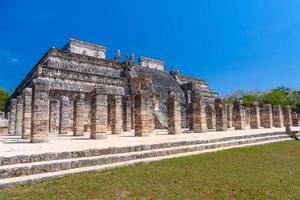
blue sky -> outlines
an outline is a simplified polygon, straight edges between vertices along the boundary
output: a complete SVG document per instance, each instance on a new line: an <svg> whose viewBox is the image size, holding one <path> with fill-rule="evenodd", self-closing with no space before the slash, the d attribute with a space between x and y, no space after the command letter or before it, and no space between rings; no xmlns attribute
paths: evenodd
<svg viewBox="0 0 300 200"><path fill-rule="evenodd" d="M145 56L165 61L167 70L172 66L184 74L207 80L212 90L224 95L229 94L237 90L267 90L282 85L300 90L300 1L296 0L166 0L129 0L123 1L114 0L110 1L104 0L69 1L55 0L42 1L0 0L0 86L11 92L24 77L44 53L51 47L62 47L70 37L106 46L108 50L108 58L112 57L116 49L120 49L123 57L134 52L136 56Z"/></svg>

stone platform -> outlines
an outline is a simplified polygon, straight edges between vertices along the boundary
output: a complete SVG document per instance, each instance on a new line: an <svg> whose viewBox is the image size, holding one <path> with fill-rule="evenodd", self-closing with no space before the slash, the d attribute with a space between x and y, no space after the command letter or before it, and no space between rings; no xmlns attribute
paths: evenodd
<svg viewBox="0 0 300 200"><path fill-rule="evenodd" d="M71 174L87 172L96 172L118 167L150 162L163 159L186 156L221 150L230 148L272 143L293 140L285 132L285 128L271 128L269 129L231 130L222 132L212 131L205 133L189 133L186 129L184 134L176 135L168 135L166 130L157 130L147 137L137 137L132 133L127 132L120 135L113 135L109 134L107 139L103 140L93 140L89 139L89 135L74 137L70 135L57 136L53 136L48 143L31 143L27 140L21 139L16 136L0 136L0 188L9 187L19 184L29 183L47 179L55 178ZM299 131L299 127L293 127L292 130Z"/></svg>
<svg viewBox="0 0 300 200"><path fill-rule="evenodd" d="M169 142L174 142L198 140L207 140L248 135L252 135L275 132L284 132L286 128L275 128L265 129L238 130L229 130L224 132L211 130L206 133L191 133L185 129L183 134L175 135L169 135L166 130L156 130L147 137L135 137L133 132L124 132L123 134L117 135L108 134L107 139L103 140L91 140L88 134L76 137L69 135L50 136L50 139L48 143L34 143L36 144L29 143L29 140L24 139L20 139L20 136L0 135L0 157L23 155L27 155L39 153L74 151L79 151L96 148L121 147L141 145L148 145ZM292 127L292 130L300 130L300 127Z"/></svg>

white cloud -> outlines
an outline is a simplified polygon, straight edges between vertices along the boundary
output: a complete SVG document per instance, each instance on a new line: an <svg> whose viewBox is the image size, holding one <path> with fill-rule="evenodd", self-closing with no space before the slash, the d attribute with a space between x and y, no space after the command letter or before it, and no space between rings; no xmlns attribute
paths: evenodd
<svg viewBox="0 0 300 200"><path fill-rule="evenodd" d="M0 58L4 58L3 59L8 61L9 62L13 64L18 63L20 60L14 57L7 51L3 49L0 49Z"/></svg>

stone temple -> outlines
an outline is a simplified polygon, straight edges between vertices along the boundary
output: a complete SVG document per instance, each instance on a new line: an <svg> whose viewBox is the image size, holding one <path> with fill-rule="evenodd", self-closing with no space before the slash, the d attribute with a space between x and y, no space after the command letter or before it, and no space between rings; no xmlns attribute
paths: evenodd
<svg viewBox="0 0 300 200"><path fill-rule="evenodd" d="M183 129L201 133L211 129L218 131L225 131L233 127L238 130L265 127L263 128L290 126L294 123L299 123L299 116L292 114L289 107L285 107L266 105L260 107L256 103L245 109L239 101L229 106L225 104L224 100L218 97L217 93L211 92L206 81L181 75L178 71L165 71L164 62L144 57L139 57L137 65L133 56L127 57L125 61L120 61L120 50L112 60L106 58L106 47L76 40L71 38L62 49L50 48L17 87L11 96L7 109L6 115L9 120L8 134L20 136L25 139L29 139L32 143L47 142L51 137L63 134L71 134L75 136L90 135L90 139L105 139L108 133L115 134L121 134L125 132L133 132L135 136L148 136L155 129L167 129L169 134L181 134Z"/></svg>

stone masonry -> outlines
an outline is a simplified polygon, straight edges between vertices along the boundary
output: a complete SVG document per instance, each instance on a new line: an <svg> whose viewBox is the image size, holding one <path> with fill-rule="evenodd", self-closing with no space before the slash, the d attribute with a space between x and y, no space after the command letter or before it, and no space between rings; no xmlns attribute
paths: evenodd
<svg viewBox="0 0 300 200"><path fill-rule="evenodd" d="M11 99L10 102L10 110L9 125L9 134L11 135L15 135L15 131L16 119L16 114L17 100L15 99Z"/></svg>
<svg viewBox="0 0 300 200"><path fill-rule="evenodd" d="M99 87L97 87L93 90L92 95L92 104L91 125L91 129L90 138L93 139L103 139L107 137L107 116L108 112L107 107L107 92L105 88Z"/></svg>
<svg viewBox="0 0 300 200"><path fill-rule="evenodd" d="M216 130L219 131L227 131L227 121L226 108L224 100L218 98L218 99L215 100L215 104L216 120Z"/></svg>
<svg viewBox="0 0 300 200"><path fill-rule="evenodd" d="M24 103L23 99L23 95L21 93L17 98L16 115L16 135L22 136L23 130L22 131L23 125L23 103Z"/></svg>
<svg viewBox="0 0 300 200"><path fill-rule="evenodd" d="M233 126L233 106L231 105L226 105L227 113L227 128L232 128Z"/></svg>
<svg viewBox="0 0 300 200"><path fill-rule="evenodd" d="M74 125L73 136L80 136L84 135L84 125L85 119L84 121L85 105L85 99L83 94L82 94L76 99L75 104L74 115L74 119L73 121Z"/></svg>
<svg viewBox="0 0 300 200"><path fill-rule="evenodd" d="M290 106L283 106L282 109L283 116L284 126L291 126L292 124L291 110Z"/></svg>
<svg viewBox="0 0 300 200"><path fill-rule="evenodd" d="M173 135L180 134L182 133L181 126L181 110L179 97L176 95L174 91L170 90L169 92L168 105L167 110L168 108L168 133Z"/></svg>
<svg viewBox="0 0 300 200"><path fill-rule="evenodd" d="M16 135L34 143L46 142L60 134L71 136L82 136L88 134L91 139L101 139L106 138L108 133L121 134L125 131L129 132L133 129L135 136L147 136L156 129L168 129L170 134L181 134L183 128L188 128L197 132L205 132L209 129L215 129L219 131L225 131L233 126L240 130L245 129L245 119L251 128L260 128L260 119L264 128L270 128L273 124L273 119L271 105L264 105L261 113L257 105L251 105L249 112L249 117L244 112L243 106L237 102L233 107L225 105L224 101L218 97L218 94L210 91L208 84L205 80L181 75L178 71L165 71L164 62L141 56L137 64L133 56L127 57L125 61L120 61L120 55L110 59L106 59L106 47L81 41L70 39L62 49L50 48L16 88L11 97L6 109L6 116L9 116L9 135ZM292 124L291 109L285 106L282 110L285 125ZM274 112L274 126L277 122L276 106ZM293 121L296 125L296 118L293 114Z"/></svg>
<svg viewBox="0 0 300 200"><path fill-rule="evenodd" d="M300 118L299 114L293 112L292 115L292 126L300 126Z"/></svg>
<svg viewBox="0 0 300 200"><path fill-rule="evenodd" d="M272 105L270 104L264 104L263 107L261 115L262 122L262 126L265 128L271 128L273 125L272 107Z"/></svg>
<svg viewBox="0 0 300 200"><path fill-rule="evenodd" d="M48 140L49 128L49 96L49 80L44 78L38 78L33 81L33 94L32 105L33 103L32 110L32 125L31 138L31 142L34 143L47 142Z"/></svg>
<svg viewBox="0 0 300 200"><path fill-rule="evenodd" d="M253 129L259 129L261 127L260 120L260 109L257 103L258 102L255 102L250 105L250 127Z"/></svg>
<svg viewBox="0 0 300 200"><path fill-rule="evenodd" d="M283 116L282 109L280 105L273 105L273 126L276 127L282 127L284 126L283 121Z"/></svg>
<svg viewBox="0 0 300 200"><path fill-rule="evenodd" d="M31 132L31 128L32 104L32 88L25 88L23 92L24 103L23 104L23 118L22 116L23 121L22 134L22 138L29 139L30 137Z"/></svg>
<svg viewBox="0 0 300 200"><path fill-rule="evenodd" d="M242 103L239 101L235 101L233 105L233 125L236 131L237 130L244 130L245 128L245 122L244 111L243 111L244 109Z"/></svg>
<svg viewBox="0 0 300 200"><path fill-rule="evenodd" d="M207 121L207 125L208 129L215 129L216 127L216 116L215 109L214 105L207 105L206 110Z"/></svg>
<svg viewBox="0 0 300 200"><path fill-rule="evenodd" d="M207 132L206 115L206 102L200 97L195 97L192 102L193 108L193 126L194 132L198 133L202 133Z"/></svg>
<svg viewBox="0 0 300 200"><path fill-rule="evenodd" d="M122 96L116 96L113 98L112 114L112 134L121 134L123 131L123 118L122 101Z"/></svg>

